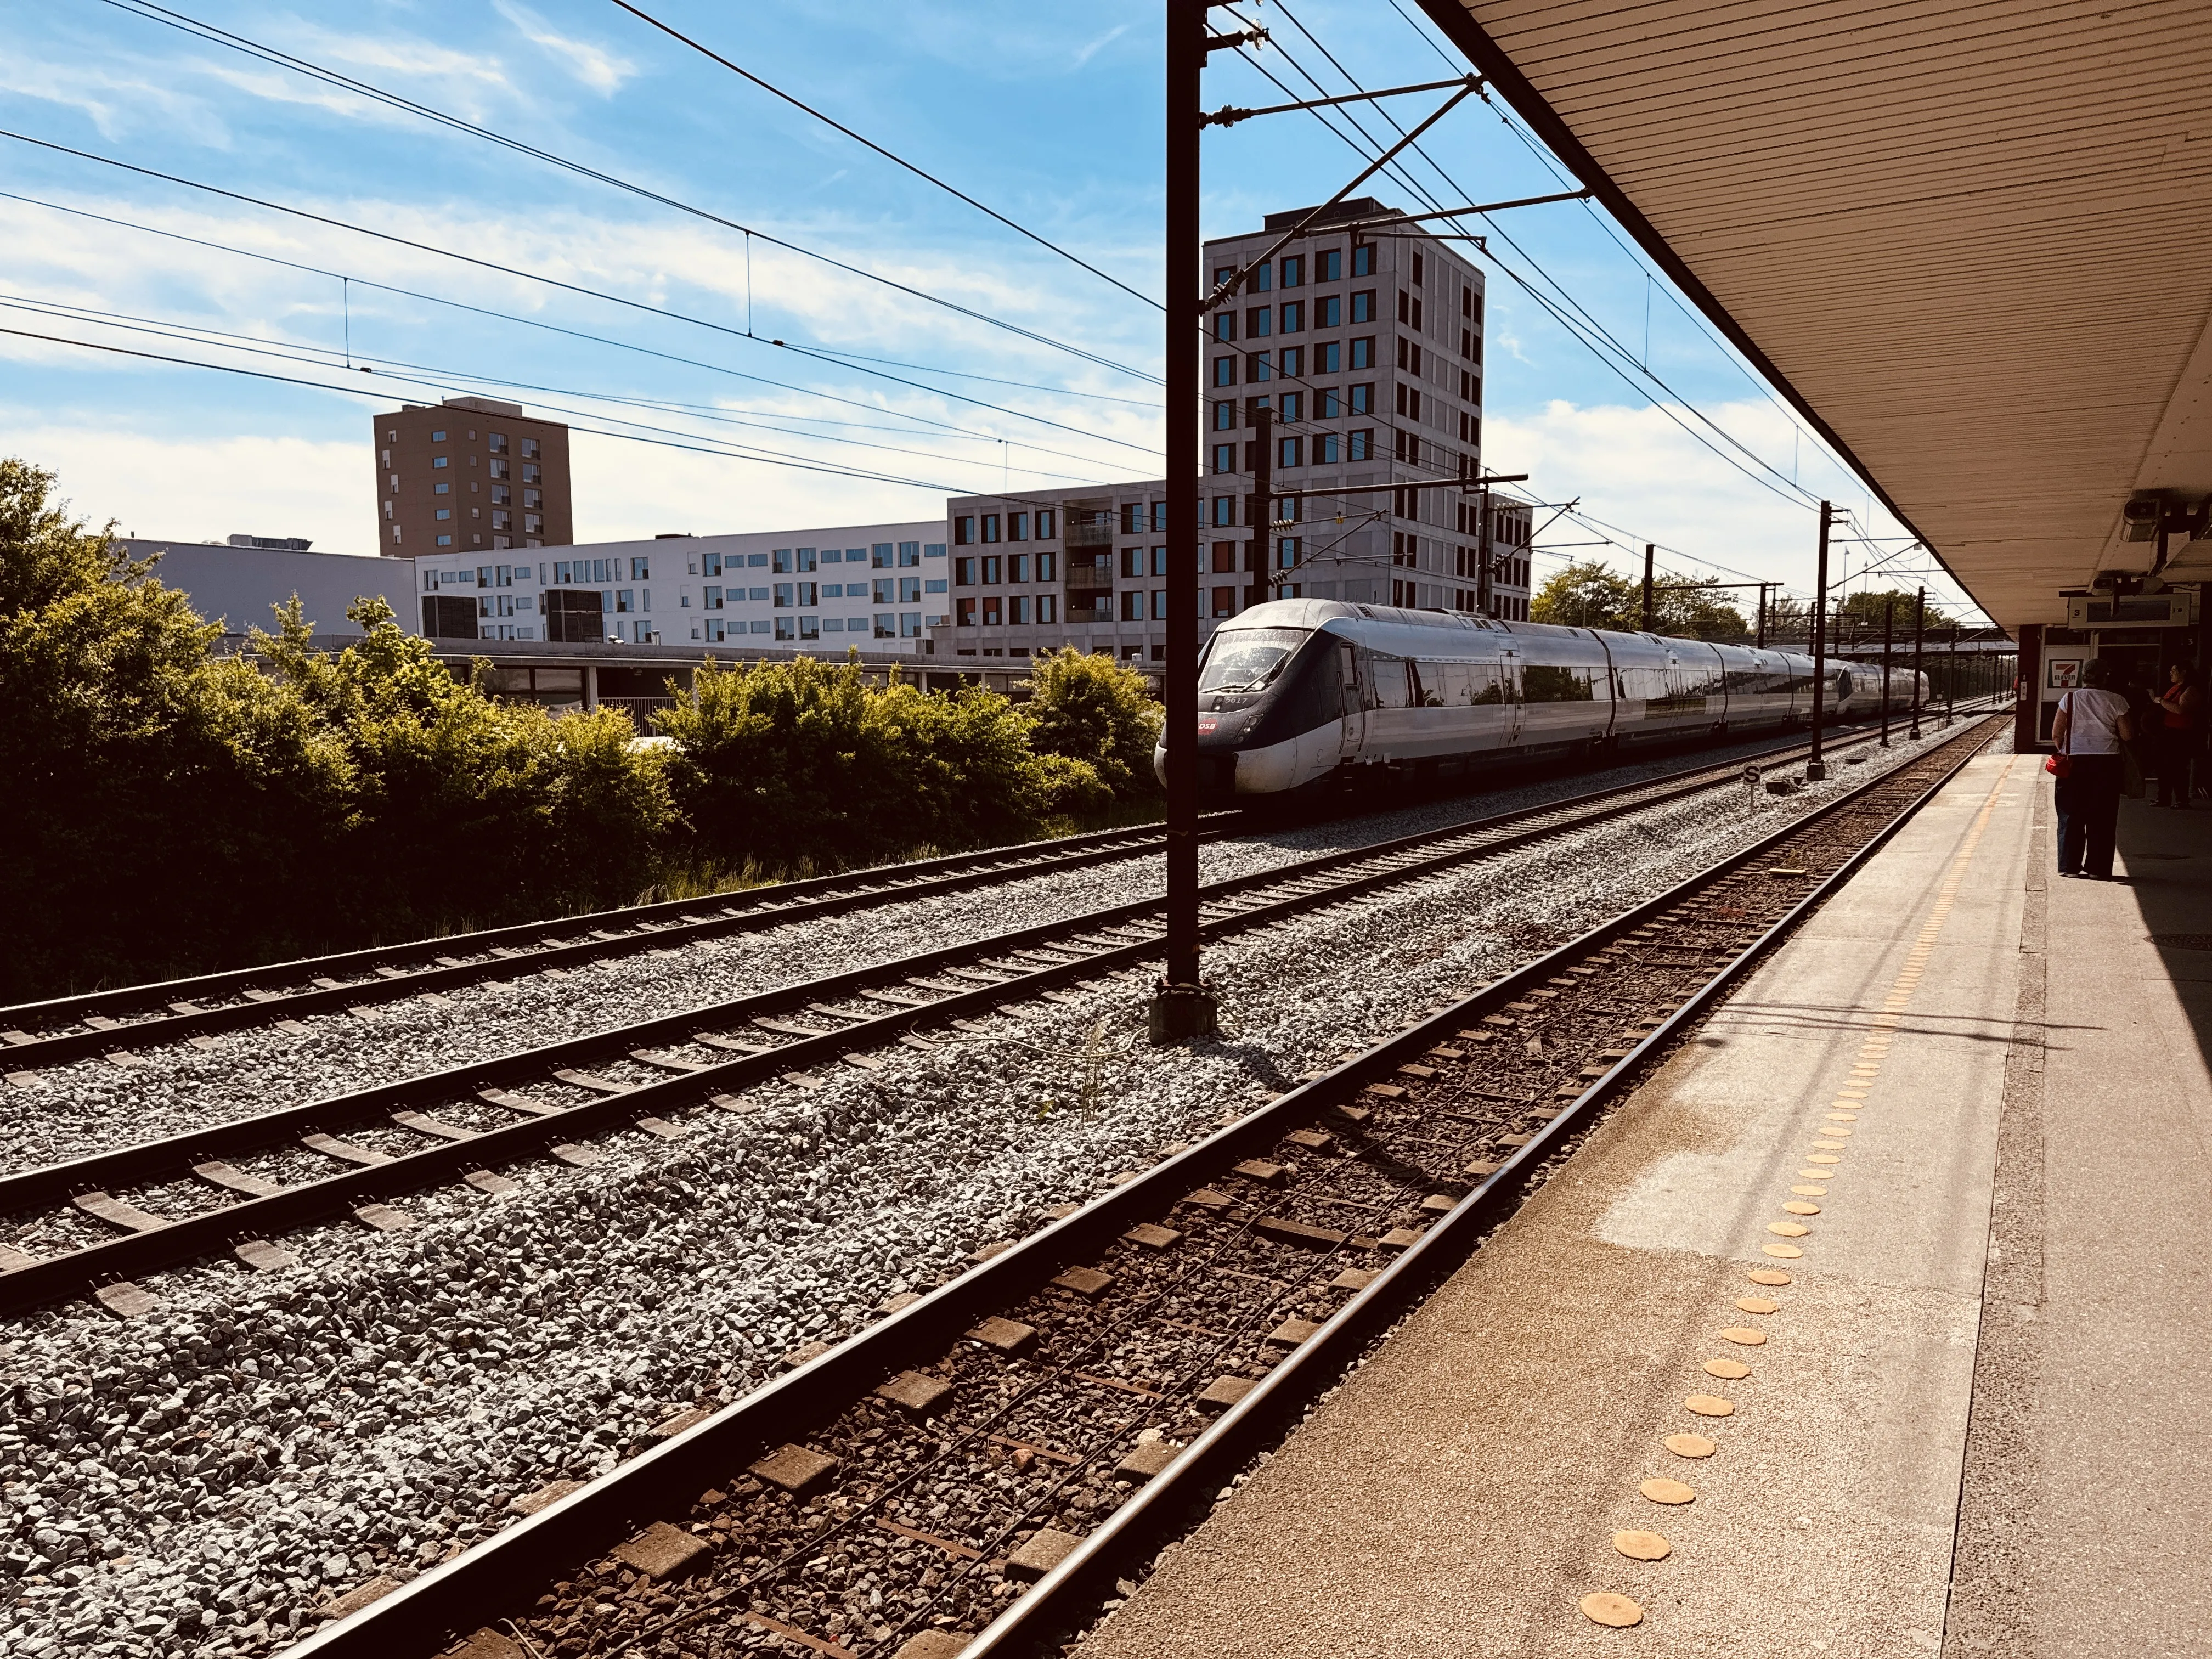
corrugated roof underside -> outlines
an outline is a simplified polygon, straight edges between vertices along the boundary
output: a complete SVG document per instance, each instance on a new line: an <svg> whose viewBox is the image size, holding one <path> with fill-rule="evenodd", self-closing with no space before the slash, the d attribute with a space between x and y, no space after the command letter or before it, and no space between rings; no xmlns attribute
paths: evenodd
<svg viewBox="0 0 2212 1659"><path fill-rule="evenodd" d="M2139 3L1542 3L1538 0L1464 0L1468 9L1678 255L2002 622L2063 617L2056 590L2087 579L2212 305L2212 20L2202 0Z"/></svg>

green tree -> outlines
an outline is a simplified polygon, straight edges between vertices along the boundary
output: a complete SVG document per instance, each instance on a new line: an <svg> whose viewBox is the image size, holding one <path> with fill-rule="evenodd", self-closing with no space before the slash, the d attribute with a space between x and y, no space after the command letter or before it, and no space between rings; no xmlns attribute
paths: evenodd
<svg viewBox="0 0 2212 1659"><path fill-rule="evenodd" d="M1028 686L1033 695L1024 708L1030 724L1032 745L1042 753L1086 762L1117 799L1156 796L1160 791L1152 762L1164 715L1162 706L1152 697L1144 675L1102 653L1085 653L1070 647L1037 658Z"/></svg>
<svg viewBox="0 0 2212 1659"><path fill-rule="evenodd" d="M1912 635L1916 598L1914 591L1907 589L1868 590L1846 595L1837 607L1838 642L1878 643L1883 633L1885 605L1891 606L1893 637L1909 647ZM1954 617L1931 601L1925 608L1924 628L1929 632L1951 627Z"/></svg>
<svg viewBox="0 0 2212 1659"><path fill-rule="evenodd" d="M1530 602L1531 620L1559 625L1632 631L1640 627L1640 586L1600 562L1576 560L1546 579Z"/></svg>
<svg viewBox="0 0 2212 1659"><path fill-rule="evenodd" d="M1638 631L1643 627L1641 578L1620 575L1601 562L1576 561L1546 579L1531 602L1531 620L1571 626ZM1754 632L1737 607L1722 598L1716 586L1671 571L1654 571L1654 631L1662 634L1729 642L1747 641Z"/></svg>

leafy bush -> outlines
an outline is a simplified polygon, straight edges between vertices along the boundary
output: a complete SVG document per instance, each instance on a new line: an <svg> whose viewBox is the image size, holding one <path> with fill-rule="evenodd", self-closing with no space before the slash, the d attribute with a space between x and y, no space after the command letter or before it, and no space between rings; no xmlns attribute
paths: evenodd
<svg viewBox="0 0 2212 1659"><path fill-rule="evenodd" d="M1158 712L1135 672L1072 651L1038 659L1027 704L975 689L944 695L810 659L723 670L709 660L655 725L668 744L640 744L629 717L615 709L562 716L492 696L487 664L459 676L374 598L348 610L365 635L335 652L319 643L295 599L239 653L187 602L51 499L52 473L0 459L0 899L9 949L0 951L0 1002L55 996L93 983L134 981L618 904L659 881L692 886L719 867L823 868L1029 836L1053 823L1151 799Z"/></svg>
<svg viewBox="0 0 2212 1659"><path fill-rule="evenodd" d="M678 707L653 715L655 728L672 741L667 771L672 801L698 856L722 864L830 866L878 859L924 845L954 847L1025 836L1047 815L1092 811L1110 798L1094 769L1082 762L1034 751L1027 714L1003 696L978 690L929 694L900 679L873 686L856 661L834 666L806 659L723 669L709 659L696 671L690 690L672 684Z"/></svg>
<svg viewBox="0 0 2212 1659"><path fill-rule="evenodd" d="M1163 707L1152 698L1143 675L1105 655L1083 653L1070 648L1038 657L1029 684L1033 697L1024 708L1031 725L1031 743L1041 752L1086 763L1117 799L1148 798L1161 793L1152 760L1163 721Z"/></svg>
<svg viewBox="0 0 2212 1659"><path fill-rule="evenodd" d="M633 727L619 712L556 720L534 707L500 704L434 659L427 641L401 634L380 599L354 607L368 637L334 654L318 652L295 601L256 642L268 666L216 649L221 630L193 615L186 600L49 501L52 475L12 459L0 462L0 894L13 948L0 953L0 1000L29 1000L91 983L147 979L434 931L460 922L518 920L628 900L649 879L669 813L658 757L632 750Z"/></svg>

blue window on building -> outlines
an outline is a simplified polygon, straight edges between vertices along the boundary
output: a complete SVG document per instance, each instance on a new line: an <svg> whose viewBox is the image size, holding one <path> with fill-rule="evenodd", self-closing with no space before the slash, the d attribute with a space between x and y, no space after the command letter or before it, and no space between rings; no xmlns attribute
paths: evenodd
<svg viewBox="0 0 2212 1659"><path fill-rule="evenodd" d="M1212 471L1217 474L1227 474L1236 471L1236 446L1232 443L1222 443L1212 446Z"/></svg>
<svg viewBox="0 0 2212 1659"><path fill-rule="evenodd" d="M1217 387L1235 386L1237 382L1236 369L1237 359L1232 356L1216 357L1213 362L1213 383Z"/></svg>

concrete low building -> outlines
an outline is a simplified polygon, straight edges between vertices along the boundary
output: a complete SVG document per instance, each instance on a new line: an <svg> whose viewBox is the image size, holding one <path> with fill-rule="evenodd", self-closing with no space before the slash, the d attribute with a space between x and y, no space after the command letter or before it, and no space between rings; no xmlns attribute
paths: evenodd
<svg viewBox="0 0 2212 1659"><path fill-rule="evenodd" d="M185 592L201 617L222 623L228 638L243 639L251 628L274 629L273 608L296 594L318 635L360 638L362 630L345 615L360 597L382 597L392 606L401 626L413 632L419 622L412 560L314 552L306 539L234 535L223 544L141 538L119 538L119 545L132 561L155 559L154 576L165 586Z"/></svg>

